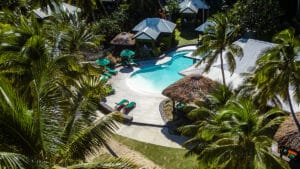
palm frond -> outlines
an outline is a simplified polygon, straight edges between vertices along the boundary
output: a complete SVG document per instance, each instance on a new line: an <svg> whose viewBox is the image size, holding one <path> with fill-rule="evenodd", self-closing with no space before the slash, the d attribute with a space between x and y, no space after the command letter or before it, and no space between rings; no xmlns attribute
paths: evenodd
<svg viewBox="0 0 300 169"><path fill-rule="evenodd" d="M87 153L93 154L95 150L94 148L97 147L102 146L106 141L112 134L113 132L117 127L117 126L114 121L114 115L116 114L109 114L95 121L91 126L87 126L86 128L82 130L77 132L72 138L65 146L64 150L64 154L68 155L68 158L71 157L74 159L84 159L85 155L89 154Z"/></svg>
<svg viewBox="0 0 300 169"><path fill-rule="evenodd" d="M5 139L2 140L3 144L14 145L19 147L20 151L24 151L24 153L33 154L38 151L39 147L36 138L34 138L35 134L35 127L33 121L31 112L28 109L24 101L20 98L12 87L8 85L7 81L1 76L0 87L0 105L1 109L0 116L1 116L0 120L0 124L3 128L1 134Z"/></svg>
<svg viewBox="0 0 300 169"><path fill-rule="evenodd" d="M71 166L68 166L67 169L135 169L139 168L138 166L129 160L126 160L117 158L115 159L113 158L102 161L94 162L80 164L76 164Z"/></svg>
<svg viewBox="0 0 300 169"><path fill-rule="evenodd" d="M0 168L7 168L20 169L24 169L26 168L27 160L26 156L22 155L22 154L7 152L0 152Z"/></svg>

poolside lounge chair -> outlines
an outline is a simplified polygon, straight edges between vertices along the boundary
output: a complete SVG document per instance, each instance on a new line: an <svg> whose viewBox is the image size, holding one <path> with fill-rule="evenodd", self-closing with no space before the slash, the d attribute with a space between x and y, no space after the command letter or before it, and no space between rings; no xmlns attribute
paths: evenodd
<svg viewBox="0 0 300 169"><path fill-rule="evenodd" d="M116 103L115 109L118 110L119 110L123 107L128 105L129 101L126 99L121 100L120 102Z"/></svg>
<svg viewBox="0 0 300 169"><path fill-rule="evenodd" d="M108 76L102 75L101 74L100 81L106 81L110 78Z"/></svg>
<svg viewBox="0 0 300 169"><path fill-rule="evenodd" d="M106 67L107 72L113 74L117 74L118 71L114 69L112 69L108 67Z"/></svg>
<svg viewBox="0 0 300 169"><path fill-rule="evenodd" d="M104 72L102 74L103 76L107 76L109 79L112 75L112 74Z"/></svg>
<svg viewBox="0 0 300 169"><path fill-rule="evenodd" d="M127 113L136 106L136 103L135 102L131 102L125 106L124 109L124 113Z"/></svg>
<svg viewBox="0 0 300 169"><path fill-rule="evenodd" d="M113 88L111 88L108 90L108 94L111 95L115 93L115 89Z"/></svg>
<svg viewBox="0 0 300 169"><path fill-rule="evenodd" d="M138 64L136 62L135 63L133 59L129 59L129 63L134 66L138 66Z"/></svg>
<svg viewBox="0 0 300 169"><path fill-rule="evenodd" d="M124 60L123 64L124 62L124 65L132 67L130 66L137 66L139 65L132 60L134 59L126 59L128 60Z"/></svg>

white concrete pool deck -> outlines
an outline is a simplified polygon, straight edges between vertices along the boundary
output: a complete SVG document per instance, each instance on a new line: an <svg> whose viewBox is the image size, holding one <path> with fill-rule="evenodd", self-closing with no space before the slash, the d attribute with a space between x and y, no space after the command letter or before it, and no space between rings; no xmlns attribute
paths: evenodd
<svg viewBox="0 0 300 169"><path fill-rule="evenodd" d="M109 82L116 91L113 95L106 97L106 103L113 108L116 102L118 102L123 99L136 102L136 107L129 112L128 115L133 117L133 123L128 125L120 124L117 134L131 138L140 141L168 147L180 148L185 139L182 137L171 135L165 130L168 130L164 127L165 123L162 119L160 113L159 109L159 105L162 100L166 99L166 97L159 93L150 93L142 92L138 91L131 87L127 84L127 80L133 72L137 71L142 67L147 65L151 63L155 65L155 61L147 61L141 62L139 67L134 67L131 69L126 67L122 67L118 68L118 74L110 79ZM195 49L195 46L189 46L178 49L181 50Z"/></svg>

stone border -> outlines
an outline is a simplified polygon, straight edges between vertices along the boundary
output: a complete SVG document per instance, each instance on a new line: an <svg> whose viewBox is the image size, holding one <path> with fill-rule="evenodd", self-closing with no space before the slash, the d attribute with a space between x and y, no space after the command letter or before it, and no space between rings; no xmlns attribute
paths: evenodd
<svg viewBox="0 0 300 169"><path fill-rule="evenodd" d="M163 110L163 106L164 106L166 102L170 100L171 99L168 98L164 99L164 100L160 102L159 106L159 110L162 118L165 123L169 122L166 116L166 114Z"/></svg>

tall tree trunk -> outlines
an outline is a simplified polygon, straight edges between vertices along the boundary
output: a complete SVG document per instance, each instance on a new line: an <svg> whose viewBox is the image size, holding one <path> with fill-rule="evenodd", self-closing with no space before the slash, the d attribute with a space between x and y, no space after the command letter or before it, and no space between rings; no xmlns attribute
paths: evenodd
<svg viewBox="0 0 300 169"><path fill-rule="evenodd" d="M299 3L300 0L297 0L297 9L296 14L300 13L299 12L299 8L300 2Z"/></svg>
<svg viewBox="0 0 300 169"><path fill-rule="evenodd" d="M225 75L224 70L223 59L223 55L222 54L223 50L221 50L220 56L221 64L221 68L223 83L223 85L226 86Z"/></svg>
<svg viewBox="0 0 300 169"><path fill-rule="evenodd" d="M102 9L106 17L107 15L108 17L108 13L104 5L103 6L103 1L101 0L100 3ZM113 3L115 3L114 1Z"/></svg>
<svg viewBox="0 0 300 169"><path fill-rule="evenodd" d="M296 115L295 114L292 103L289 91L289 86L287 89L288 99L288 101L290 108L291 113L295 122L299 132L300 132L300 125Z"/></svg>

